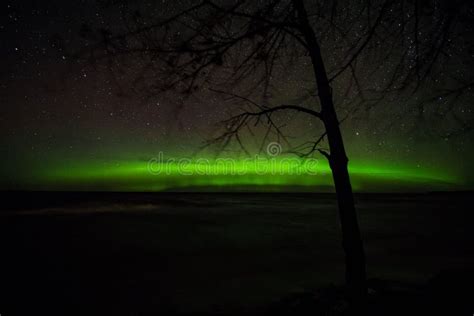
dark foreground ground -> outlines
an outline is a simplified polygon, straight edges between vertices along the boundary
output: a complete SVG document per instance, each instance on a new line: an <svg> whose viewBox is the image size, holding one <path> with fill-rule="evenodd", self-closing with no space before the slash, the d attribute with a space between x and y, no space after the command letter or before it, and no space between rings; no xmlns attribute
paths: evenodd
<svg viewBox="0 0 474 316"><path fill-rule="evenodd" d="M340 315L346 305L342 289L344 270L336 205L332 194L143 193L9 193L2 194L4 209L0 213L0 315L328 315ZM438 194L404 195L370 194L356 196L366 249L370 287L371 309L374 315L474 315L474 214L471 208L473 201L471 193L444 193Z"/></svg>

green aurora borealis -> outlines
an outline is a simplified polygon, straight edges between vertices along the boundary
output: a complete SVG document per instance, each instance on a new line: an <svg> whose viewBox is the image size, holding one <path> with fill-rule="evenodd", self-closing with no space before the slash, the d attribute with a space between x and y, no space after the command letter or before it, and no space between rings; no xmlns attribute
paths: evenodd
<svg viewBox="0 0 474 316"><path fill-rule="evenodd" d="M311 164L304 164L292 159L292 164L280 159L261 160L258 164L252 161L241 159L232 162L212 161L206 164L202 161L191 161L163 163L136 160L124 161L107 161L58 163L46 165L33 169L20 181L22 189L39 190L148 191L181 190L203 190L224 191L228 190L273 191L297 190L302 191L332 191L332 178L328 164L321 159ZM350 166L353 188L358 192L415 191L446 190L464 189L464 182L455 175L408 165L394 166L352 162Z"/></svg>

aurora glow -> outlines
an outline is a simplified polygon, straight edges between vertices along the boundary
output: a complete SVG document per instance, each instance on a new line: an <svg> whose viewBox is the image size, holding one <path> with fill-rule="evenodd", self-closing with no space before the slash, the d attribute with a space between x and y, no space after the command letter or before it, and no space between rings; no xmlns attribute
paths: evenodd
<svg viewBox="0 0 474 316"><path fill-rule="evenodd" d="M295 186L304 191L332 191L332 177L328 164L322 160L310 165L305 164L289 166L285 160L275 159L260 162L257 166L252 162L242 159L233 161L232 168L214 160L203 168L202 162L178 162L155 164L151 170L149 161L107 161L60 163L41 168L29 174L28 180L24 182L24 186L30 189L61 190L133 191L194 190L205 187L212 190L245 189L245 187L264 191L279 190L283 191ZM365 164L353 162L350 166L353 187L357 192L372 191L397 191L450 190L462 187L462 181L451 174L409 166L386 166L375 164Z"/></svg>

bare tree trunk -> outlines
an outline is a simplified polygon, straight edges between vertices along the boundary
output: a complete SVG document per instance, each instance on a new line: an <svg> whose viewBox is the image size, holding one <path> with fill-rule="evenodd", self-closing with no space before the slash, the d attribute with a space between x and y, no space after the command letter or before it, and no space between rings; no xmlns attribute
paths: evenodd
<svg viewBox="0 0 474 316"><path fill-rule="evenodd" d="M310 55L317 84L319 97L321 104L321 115L326 131L330 150L329 161L333 176L338 202L340 220L342 232L343 247L345 252L346 278L352 309L359 311L365 308L367 300L366 269L365 256L356 213L353 194L348 169L348 159L346 154L337 116L334 106L332 96L332 91L329 82L318 42L313 29L309 23L303 0L293 0L297 12L301 30L306 41Z"/></svg>

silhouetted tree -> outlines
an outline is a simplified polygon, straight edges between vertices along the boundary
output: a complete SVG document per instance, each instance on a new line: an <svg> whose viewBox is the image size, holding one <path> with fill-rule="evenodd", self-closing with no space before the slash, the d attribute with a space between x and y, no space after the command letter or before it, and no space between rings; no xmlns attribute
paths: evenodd
<svg viewBox="0 0 474 316"><path fill-rule="evenodd" d="M302 0L222 1L181 1L178 6L174 0L169 2L169 11L165 12L166 4L144 9L145 5L134 2L118 2L119 13L124 24L97 32L89 56L94 60L107 59L111 68L126 69L130 59L140 60L138 65L131 66L124 76L133 79L130 86L143 97L148 98L171 91L180 91L183 99L209 89L244 104L248 107L224 122L224 131L207 143L225 146L234 140L245 150L239 133L258 125L265 125L279 137L285 138L284 132L273 119L276 113L290 111L307 115L320 121L325 130L310 142L295 147L292 151L302 156L320 153L329 161L337 195L346 267L346 279L352 310L363 310L367 297L365 257L348 169L348 159L335 106L349 116L393 100L395 95L398 102L406 104L406 110L397 113L391 120L414 121L413 127L421 128L420 122L438 118L457 121L463 130L471 129L472 117L458 115L456 108L463 98L470 97L473 83L469 70L471 65L472 44L464 32L470 32L473 10L469 1L444 0L420 1L361 0L307 1ZM302 91L297 101L272 106L269 101L275 84L287 68L304 61L311 67L314 78L306 91ZM433 111L429 106L440 98L444 101ZM91 33L90 28L84 27L81 32ZM327 150L321 146L326 139L328 144Z"/></svg>

